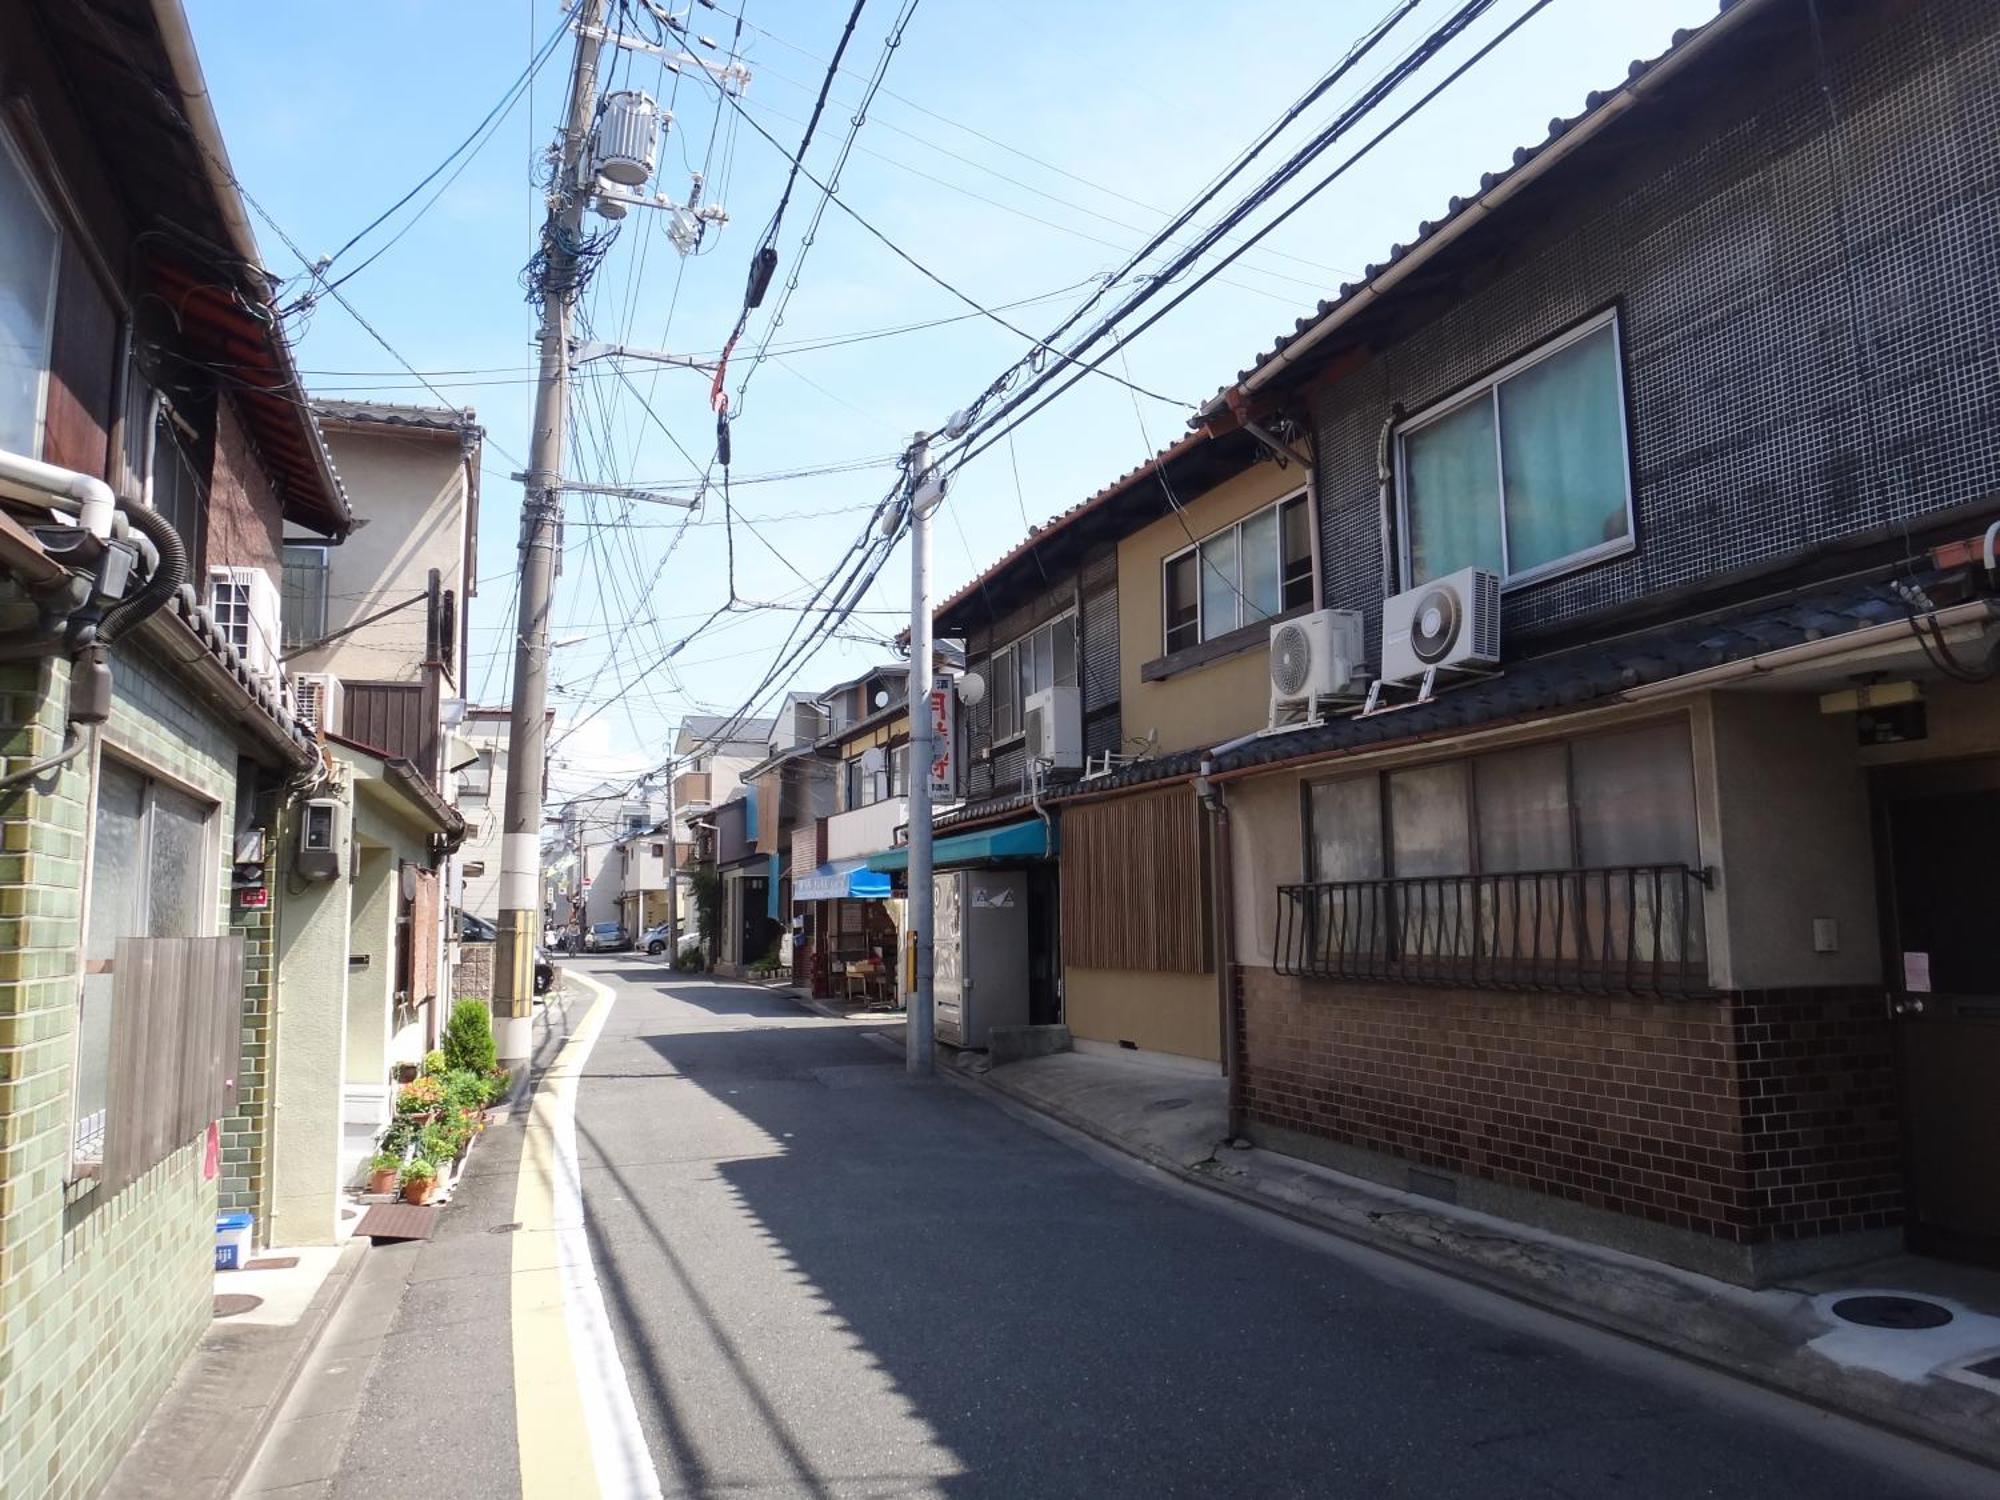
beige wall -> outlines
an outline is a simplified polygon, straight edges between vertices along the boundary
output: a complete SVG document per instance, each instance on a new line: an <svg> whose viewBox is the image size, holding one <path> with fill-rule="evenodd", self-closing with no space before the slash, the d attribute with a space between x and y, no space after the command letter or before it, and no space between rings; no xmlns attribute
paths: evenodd
<svg viewBox="0 0 2000 1500"><path fill-rule="evenodd" d="M465 468L457 433L343 428L329 425L328 443L360 523L348 538L329 552L327 629L332 632L426 590L429 569L439 569L442 587L455 592L462 619L468 592L464 571L467 515ZM294 671L331 672L345 680L417 681L424 658L426 610L415 604L329 646L301 655L290 664Z"/></svg>
<svg viewBox="0 0 2000 1500"><path fill-rule="evenodd" d="M1220 1044L1217 986L1214 974L1198 974L1082 969L1071 966L1064 971L1064 1015L1073 1037L1109 1043L1129 1042L1141 1049L1219 1062Z"/></svg>
<svg viewBox="0 0 2000 1500"><path fill-rule="evenodd" d="M1197 540L1303 487L1305 477L1296 466L1280 469L1274 462L1260 462L1245 472L1184 503L1185 514L1162 518L1118 543L1121 714L1124 736L1133 741L1156 732L1161 753L1219 743L1262 726L1269 716L1267 649L1261 645L1155 683L1141 681L1142 666L1163 655L1162 564L1165 558L1190 546L1190 531Z"/></svg>
<svg viewBox="0 0 2000 1500"><path fill-rule="evenodd" d="M1722 692L1711 700L1716 806L1721 832L1718 890L1724 900L1727 940L1710 972L1718 987L1747 988L1876 983L1882 976L1868 789L1858 760L1853 716L1820 714L1815 695ZM1837 923L1837 952L1814 953L1813 924L1820 917Z"/></svg>

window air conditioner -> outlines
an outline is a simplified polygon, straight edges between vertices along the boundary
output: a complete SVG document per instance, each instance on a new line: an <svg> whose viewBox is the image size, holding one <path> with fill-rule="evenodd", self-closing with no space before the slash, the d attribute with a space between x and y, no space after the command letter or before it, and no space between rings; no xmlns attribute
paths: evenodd
<svg viewBox="0 0 2000 1500"><path fill-rule="evenodd" d="M1469 567L1389 598L1384 604L1380 674L1384 681L1401 683L1424 678L1437 671L1498 666L1500 658L1500 582L1494 573Z"/></svg>
<svg viewBox="0 0 2000 1500"><path fill-rule="evenodd" d="M1363 675L1363 619L1358 611L1324 609L1272 625L1269 635L1270 723L1275 727L1286 710L1302 707L1308 720L1317 720L1322 701L1356 697L1357 680Z"/></svg>
<svg viewBox="0 0 2000 1500"><path fill-rule="evenodd" d="M264 569L239 566L218 566L208 569L209 588L207 606L220 631L252 674L275 684L280 674L281 610L278 586Z"/></svg>
<svg viewBox="0 0 2000 1500"><path fill-rule="evenodd" d="M1026 755L1030 762L1040 762L1055 770L1080 770L1083 765L1083 745L1080 701L1077 687L1057 685L1028 695L1025 708Z"/></svg>
<svg viewBox="0 0 2000 1500"><path fill-rule="evenodd" d="M332 673L298 673L293 680L298 706L298 717L320 734L341 732L343 719L343 689L340 679Z"/></svg>

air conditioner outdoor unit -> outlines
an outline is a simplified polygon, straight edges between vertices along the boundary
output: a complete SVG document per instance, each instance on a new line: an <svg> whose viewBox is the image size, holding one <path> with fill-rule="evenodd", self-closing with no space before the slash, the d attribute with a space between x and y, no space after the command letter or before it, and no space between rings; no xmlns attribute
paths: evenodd
<svg viewBox="0 0 2000 1500"><path fill-rule="evenodd" d="M279 591L271 576L259 567L217 566L209 568L208 610L225 638L234 648L252 674L274 683L279 678L282 631Z"/></svg>
<svg viewBox="0 0 2000 1500"><path fill-rule="evenodd" d="M1282 715L1302 708L1307 721L1318 720L1322 702L1359 696L1358 681L1363 675L1363 618L1358 611L1324 609L1272 625L1269 635L1270 725L1277 726Z"/></svg>
<svg viewBox="0 0 2000 1500"><path fill-rule="evenodd" d="M343 718L343 689L340 679L332 673L298 673L293 680L298 706L298 717L320 734L341 732Z"/></svg>
<svg viewBox="0 0 2000 1500"><path fill-rule="evenodd" d="M1469 567L1389 598L1384 605L1380 677L1386 682L1402 683L1431 678L1439 671L1496 667L1500 660L1500 582L1494 573Z"/></svg>
<svg viewBox="0 0 2000 1500"><path fill-rule="evenodd" d="M1080 701L1077 687L1057 685L1028 695L1025 707L1026 754L1029 762L1040 762L1055 770L1081 770L1084 760Z"/></svg>

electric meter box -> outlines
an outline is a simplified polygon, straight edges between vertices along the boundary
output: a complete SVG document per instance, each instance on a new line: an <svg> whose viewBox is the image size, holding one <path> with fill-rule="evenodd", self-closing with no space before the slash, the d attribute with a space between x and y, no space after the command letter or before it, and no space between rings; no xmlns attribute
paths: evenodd
<svg viewBox="0 0 2000 1500"><path fill-rule="evenodd" d="M319 881L336 879L341 872L346 834L346 807L338 798L321 798L305 801L302 810L295 870L301 878Z"/></svg>

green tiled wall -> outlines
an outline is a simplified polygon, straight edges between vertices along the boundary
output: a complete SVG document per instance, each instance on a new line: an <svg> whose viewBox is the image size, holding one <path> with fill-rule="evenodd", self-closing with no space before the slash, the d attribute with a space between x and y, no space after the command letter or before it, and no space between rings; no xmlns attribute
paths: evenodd
<svg viewBox="0 0 2000 1500"><path fill-rule="evenodd" d="M12 1495L81 1496L100 1485L209 1323L216 1182L203 1176L204 1139L187 1143L132 1184L103 1202L90 1185L66 1186L72 1125L69 1091L77 997L91 760L86 756L62 770L52 790L0 793L0 1491ZM115 705L102 742L220 802L222 844L232 821L238 748L229 734L164 668L128 646L114 656ZM10 771L61 746L67 669L62 663L0 662L0 748ZM217 868L219 931L228 924L227 847Z"/></svg>

